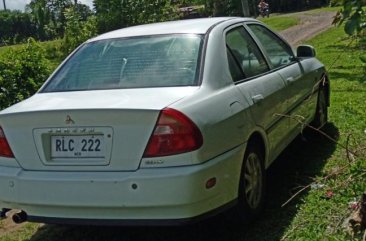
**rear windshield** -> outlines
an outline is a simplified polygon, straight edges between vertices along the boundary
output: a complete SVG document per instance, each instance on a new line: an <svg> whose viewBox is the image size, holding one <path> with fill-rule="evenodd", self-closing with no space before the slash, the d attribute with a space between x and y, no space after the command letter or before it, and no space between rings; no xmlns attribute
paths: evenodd
<svg viewBox="0 0 366 241"><path fill-rule="evenodd" d="M71 91L82 90L157 87L186 86L197 85L199 60L202 46L202 36L196 35L166 35L162 36L112 39L98 41L85 44L67 61L47 83L41 92Z"/></svg>

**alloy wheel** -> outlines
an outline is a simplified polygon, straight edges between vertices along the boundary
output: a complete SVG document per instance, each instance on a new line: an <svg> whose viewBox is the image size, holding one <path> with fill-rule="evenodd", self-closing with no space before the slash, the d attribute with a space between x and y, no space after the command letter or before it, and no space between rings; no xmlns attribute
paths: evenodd
<svg viewBox="0 0 366 241"><path fill-rule="evenodd" d="M244 176L245 184L244 189L245 197L250 208L252 209L256 209L260 204L262 198L263 184L263 175L261 165L261 161L257 154L255 153L250 153L247 158L245 167Z"/></svg>

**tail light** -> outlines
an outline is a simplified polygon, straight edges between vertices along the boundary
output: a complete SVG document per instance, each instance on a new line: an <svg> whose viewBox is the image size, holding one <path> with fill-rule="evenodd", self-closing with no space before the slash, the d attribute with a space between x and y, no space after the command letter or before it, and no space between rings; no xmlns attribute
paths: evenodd
<svg viewBox="0 0 366 241"><path fill-rule="evenodd" d="M2 128L0 126L0 156L5 157L14 157L14 156L8 143Z"/></svg>
<svg viewBox="0 0 366 241"><path fill-rule="evenodd" d="M193 151L201 147L203 143L202 135L200 131L196 125L186 116L182 113L174 109L166 108L161 112L153 133L151 137L145 150L144 157L153 157L173 155L188 152Z"/></svg>

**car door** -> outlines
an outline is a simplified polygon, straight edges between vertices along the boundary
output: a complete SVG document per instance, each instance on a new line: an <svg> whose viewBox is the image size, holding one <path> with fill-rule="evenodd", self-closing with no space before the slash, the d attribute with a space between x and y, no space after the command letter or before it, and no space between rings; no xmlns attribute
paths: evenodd
<svg viewBox="0 0 366 241"><path fill-rule="evenodd" d="M286 86L286 91L285 93L288 109L285 113L288 117L288 130L294 130L288 133L291 135L296 135L299 130L295 130L300 124L299 120L304 118L307 119L312 116L314 108L309 108L307 101L312 91L314 82L312 81L311 76L304 73L304 69L301 62L296 59L290 46L278 36L263 25L254 23L246 25L254 35L256 39L260 44L266 54L268 61L274 70L279 73L285 82Z"/></svg>
<svg viewBox="0 0 366 241"><path fill-rule="evenodd" d="M258 47L246 30L243 25L239 25L227 30L225 34L228 59L230 71L233 79L237 87L243 95L246 100L251 106L251 113L256 124L266 131L268 139L270 152L274 155L279 152L278 148L286 135L288 124L287 120L282 116L286 113L287 107L286 102L287 96L285 93L285 83L279 74L271 71L267 61Z"/></svg>

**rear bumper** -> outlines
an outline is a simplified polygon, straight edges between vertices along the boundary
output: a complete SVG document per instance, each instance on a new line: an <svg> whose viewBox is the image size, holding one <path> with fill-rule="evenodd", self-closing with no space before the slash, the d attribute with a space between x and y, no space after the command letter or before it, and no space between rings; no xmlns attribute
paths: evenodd
<svg viewBox="0 0 366 241"><path fill-rule="evenodd" d="M30 221L54 223L89 224L98 224L102 223L109 224L145 224L154 222L163 224L174 223L182 223L200 218L204 215L216 211L221 207L232 203L236 200L239 182L241 162L243 155L243 147L240 146L203 164L183 167L143 169L133 172L85 172L27 171L14 167L0 167L0 208L20 209L26 212ZM206 189L206 181L213 177L217 178L217 184L211 189Z"/></svg>

